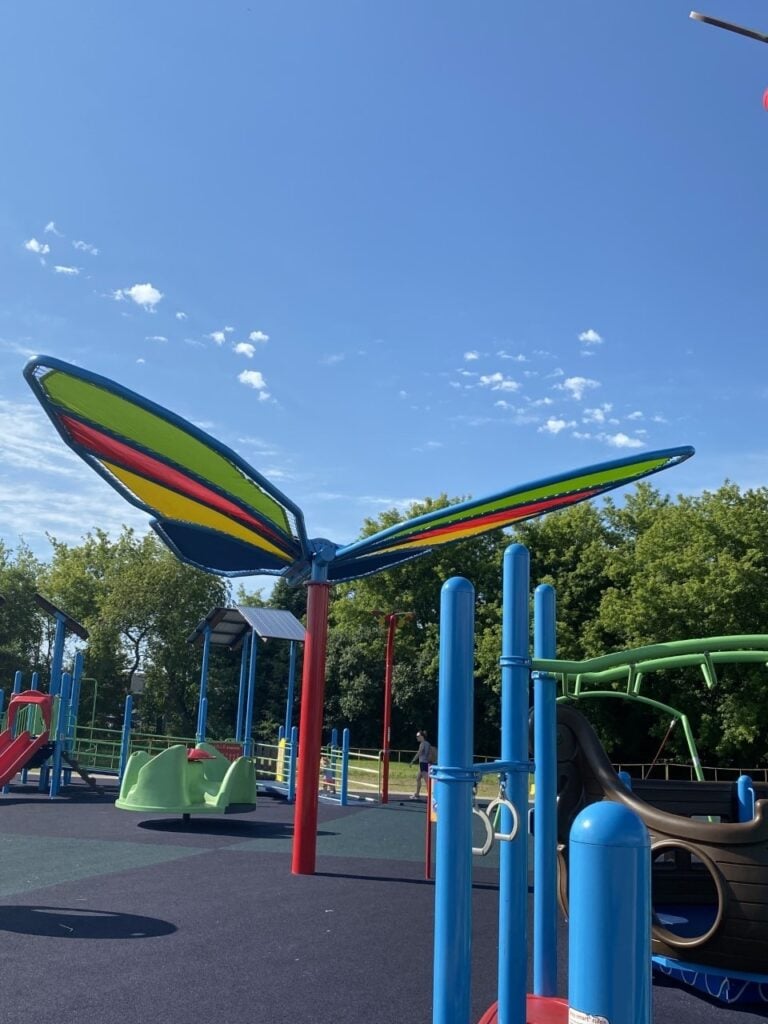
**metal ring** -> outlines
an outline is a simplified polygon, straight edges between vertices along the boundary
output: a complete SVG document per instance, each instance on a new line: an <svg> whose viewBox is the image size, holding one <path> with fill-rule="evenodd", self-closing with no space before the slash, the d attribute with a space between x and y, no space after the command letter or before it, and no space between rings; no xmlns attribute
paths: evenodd
<svg viewBox="0 0 768 1024"><path fill-rule="evenodd" d="M494 838L500 841L513 841L518 834L520 825L520 819L518 811L514 804L504 797L499 796L492 800L486 807L485 812L489 819L491 810L498 806L502 806L508 808L513 818L513 825L511 831L507 833L494 832Z"/></svg>
<svg viewBox="0 0 768 1024"><path fill-rule="evenodd" d="M482 847L472 847L472 854L479 856L484 856L488 854L492 847L494 839L494 832L492 824L488 815L483 810L473 807L471 813L480 817L484 824L486 831L486 839Z"/></svg>

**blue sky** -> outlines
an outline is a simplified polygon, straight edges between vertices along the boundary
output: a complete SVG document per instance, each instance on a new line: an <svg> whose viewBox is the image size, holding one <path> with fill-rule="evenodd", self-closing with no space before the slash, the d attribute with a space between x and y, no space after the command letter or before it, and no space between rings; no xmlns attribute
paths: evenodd
<svg viewBox="0 0 768 1024"><path fill-rule="evenodd" d="M240 453L304 508L310 535L350 542L366 517L436 494L475 495L645 449L693 443L697 457L655 481L675 493L718 487L727 476L747 488L767 484L766 279L768 116L760 102L768 80L768 50L759 44L689 20L689 0L650 0L644 4L438 0L134 3L54 2L3 4L0 13L0 93L3 97L0 220L0 537L13 548L22 536L43 559L50 554L46 531L73 544L91 527L147 522L64 448L20 374L29 354L55 355L117 380L209 430ZM709 4L705 11L768 31L768 11L754 0Z"/></svg>

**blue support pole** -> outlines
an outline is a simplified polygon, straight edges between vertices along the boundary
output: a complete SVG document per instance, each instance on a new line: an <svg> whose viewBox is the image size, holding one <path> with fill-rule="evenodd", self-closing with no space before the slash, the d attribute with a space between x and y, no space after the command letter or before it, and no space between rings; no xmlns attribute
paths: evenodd
<svg viewBox="0 0 768 1024"><path fill-rule="evenodd" d="M289 650L289 662L288 685L286 706L284 734L289 736L293 718L293 710L295 687L296 662L297 654L297 642L291 639Z"/></svg>
<svg viewBox="0 0 768 1024"><path fill-rule="evenodd" d="M739 776L737 783L738 822L748 822L753 820L755 816L755 808L756 796L751 777L745 774Z"/></svg>
<svg viewBox="0 0 768 1024"><path fill-rule="evenodd" d="M471 931L473 740L474 588L468 580L455 576L444 584L441 591L441 613L439 659L439 706L438 725L441 764L451 767L433 769L433 793L437 807L433 989L433 1024L469 1024L471 1007L470 990L472 938Z"/></svg>
<svg viewBox="0 0 768 1024"><path fill-rule="evenodd" d="M61 686L59 694L58 708L54 724L54 747L51 766L49 792L50 798L58 797L61 785L62 765L62 753L67 734L67 723L71 693L72 678L69 673L64 673L61 678Z"/></svg>
<svg viewBox="0 0 768 1024"><path fill-rule="evenodd" d="M36 671L32 673L30 689L35 691L39 691L40 687L40 673Z"/></svg>
<svg viewBox="0 0 768 1024"><path fill-rule="evenodd" d="M284 725L280 725L278 731L278 745L280 741L286 738L285 727Z"/></svg>
<svg viewBox="0 0 768 1024"><path fill-rule="evenodd" d="M338 747L338 730L335 726L331 731L331 735L330 742L331 751Z"/></svg>
<svg viewBox="0 0 768 1024"><path fill-rule="evenodd" d="M133 703L133 698L130 693L125 698L124 715L119 765L119 781L121 784L129 756Z"/></svg>
<svg viewBox="0 0 768 1024"><path fill-rule="evenodd" d="M257 657L257 633L252 632L247 696L245 717L244 748L244 756L250 757L253 749L252 730L254 707L255 684Z"/></svg>
<svg viewBox="0 0 768 1024"><path fill-rule="evenodd" d="M343 807L348 805L348 772L350 744L350 732L349 728L344 728L342 736L342 759L341 774L340 797L340 803Z"/></svg>
<svg viewBox="0 0 768 1024"><path fill-rule="evenodd" d="M12 693L15 695L21 692L23 684L23 675L20 670L16 670L14 677L14 681Z"/></svg>
<svg viewBox="0 0 768 1024"><path fill-rule="evenodd" d="M298 727L292 726L290 736L290 753L289 764L288 787L288 802L292 804L295 800L296 790L296 774L298 750Z"/></svg>
<svg viewBox="0 0 768 1024"><path fill-rule="evenodd" d="M196 739L198 743L205 741L207 720L207 686L212 627L207 622L204 628L204 634L200 687Z"/></svg>
<svg viewBox="0 0 768 1024"><path fill-rule="evenodd" d="M515 841L500 843L499 851L498 1019L505 1024L525 1024L527 959L520 951L527 950L528 800L528 776L520 771L507 774L505 787L507 796L518 811L521 831ZM505 550L503 562L503 598L501 670L501 761L528 761L528 690L530 666L529 646L530 636L528 602L530 570L530 554L522 544L512 544ZM510 833L513 824L510 810L502 805L499 832Z"/></svg>
<svg viewBox="0 0 768 1024"><path fill-rule="evenodd" d="M535 761L534 840L534 929L533 984L535 995L552 997L557 993L557 764L556 681L553 676L536 672L534 676L534 757ZM550 585L537 586L534 597L534 653L536 658L551 659L556 658L556 610L555 591Z"/></svg>
<svg viewBox="0 0 768 1024"><path fill-rule="evenodd" d="M237 711L236 730L235 736L236 742L241 743L244 741L244 721L245 705L247 686L247 676L249 657L251 639L251 635L247 634L243 639L241 649L241 659L239 683Z"/></svg>
<svg viewBox="0 0 768 1024"><path fill-rule="evenodd" d="M61 686L61 675L64 647L66 627L66 619L62 614L56 613L56 625L54 639L54 644L51 665L51 674L49 688L49 695L54 696L60 692Z"/></svg>
<svg viewBox="0 0 768 1024"><path fill-rule="evenodd" d="M64 743L64 750L67 754L72 752L74 744L79 706L82 676L84 664L84 657L82 652L77 652L74 658L71 691L71 695L68 705L66 724L66 733ZM65 786L71 784L72 769L66 766L63 770L63 781Z"/></svg>
<svg viewBox="0 0 768 1024"><path fill-rule="evenodd" d="M0 689L0 718L2 718L3 713L4 709L5 697L5 691Z"/></svg>
<svg viewBox="0 0 768 1024"><path fill-rule="evenodd" d="M651 885L650 840L646 827L637 815L622 804L605 801L589 805L576 817L570 833L569 936L569 1006L578 1019L605 1020L613 1024L651 1024Z"/></svg>

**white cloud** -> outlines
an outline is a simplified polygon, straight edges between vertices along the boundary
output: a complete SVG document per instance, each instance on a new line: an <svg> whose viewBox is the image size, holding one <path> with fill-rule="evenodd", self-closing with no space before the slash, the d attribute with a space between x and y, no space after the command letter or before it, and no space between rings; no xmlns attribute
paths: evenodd
<svg viewBox="0 0 768 1024"><path fill-rule="evenodd" d="M62 274L70 276L78 276L80 272L79 268L69 266L59 265L54 265L54 271L58 274Z"/></svg>
<svg viewBox="0 0 768 1024"><path fill-rule="evenodd" d="M506 377L499 372L493 374L480 376L479 381L479 386L489 387L493 392L498 390L514 392L519 390L521 386L517 381Z"/></svg>
<svg viewBox="0 0 768 1024"><path fill-rule="evenodd" d="M262 342L266 343L269 339L269 335L265 333L260 330L256 330L249 333L249 341L257 343Z"/></svg>
<svg viewBox="0 0 768 1024"><path fill-rule="evenodd" d="M255 345L245 342L240 342L233 347L236 354L244 355L248 358L253 358L255 351Z"/></svg>
<svg viewBox="0 0 768 1024"><path fill-rule="evenodd" d="M644 418L642 411L636 410L629 414L627 418L630 420L640 420Z"/></svg>
<svg viewBox="0 0 768 1024"><path fill-rule="evenodd" d="M582 422L587 423L597 423L602 424L606 422L607 415L611 410L613 406L609 403L604 403L600 406L595 408L585 408L582 418Z"/></svg>
<svg viewBox="0 0 768 1024"><path fill-rule="evenodd" d="M407 391L401 389L398 393L398 397L401 399L404 399L408 397L408 395Z"/></svg>
<svg viewBox="0 0 768 1024"><path fill-rule="evenodd" d="M562 430L573 427L576 425L574 421L568 421L554 417L550 417L542 426L538 428L539 432L549 433L553 435L559 434Z"/></svg>
<svg viewBox="0 0 768 1024"><path fill-rule="evenodd" d="M54 222L50 220L46 225L44 229L44 233L51 233L58 237L63 237L62 232L58 231Z"/></svg>
<svg viewBox="0 0 768 1024"><path fill-rule="evenodd" d="M644 446L644 442L640 439L635 437L631 437L621 432L619 432L614 435L602 435L603 439L611 446L619 448L639 448Z"/></svg>
<svg viewBox="0 0 768 1024"><path fill-rule="evenodd" d="M413 448L414 451L419 453L431 450L439 449L445 446L440 442L431 440L426 442L423 445Z"/></svg>
<svg viewBox="0 0 768 1024"><path fill-rule="evenodd" d="M168 337L161 335L153 335L151 336L146 336L144 340L164 343L168 342Z"/></svg>
<svg viewBox="0 0 768 1024"><path fill-rule="evenodd" d="M554 404L554 400L549 397L543 397L530 402L531 406L536 407L545 406L549 406Z"/></svg>
<svg viewBox="0 0 768 1024"><path fill-rule="evenodd" d="M602 344L604 339L592 328L582 332L578 336L578 340L588 345L595 345Z"/></svg>
<svg viewBox="0 0 768 1024"><path fill-rule="evenodd" d="M74 240L72 244L75 249L86 252L94 256L98 256L100 251L96 246L82 240Z"/></svg>
<svg viewBox="0 0 768 1024"><path fill-rule="evenodd" d="M207 336L217 345L221 346L225 343L226 337L224 331L214 331Z"/></svg>
<svg viewBox="0 0 768 1024"><path fill-rule="evenodd" d="M41 243L34 237L23 243L26 250L42 256L50 252L50 246L46 243Z"/></svg>
<svg viewBox="0 0 768 1024"><path fill-rule="evenodd" d="M180 321L185 321L189 318L186 313L182 311L177 311L175 314L175 318Z"/></svg>
<svg viewBox="0 0 768 1024"><path fill-rule="evenodd" d="M565 390L576 400L581 400L587 390L593 389L600 386L599 382L592 379L579 376L567 378L560 384L555 386L560 390Z"/></svg>
<svg viewBox="0 0 768 1024"><path fill-rule="evenodd" d="M128 298L148 312L154 312L157 305L163 298L163 294L150 283L136 284L126 289L118 289L113 292L113 298L117 301L121 301Z"/></svg>
<svg viewBox="0 0 768 1024"><path fill-rule="evenodd" d="M463 357L465 361L471 361L478 360L480 357L479 352L475 350L465 352Z"/></svg>
<svg viewBox="0 0 768 1024"><path fill-rule="evenodd" d="M322 357L321 362L322 363L329 366L337 364L341 362L346 358L344 353L334 353Z"/></svg>
<svg viewBox="0 0 768 1024"><path fill-rule="evenodd" d="M251 387L259 392L259 400L267 400L270 396L265 379L263 375L260 371L252 370L244 370L238 376L238 380L245 385Z"/></svg>
<svg viewBox="0 0 768 1024"><path fill-rule="evenodd" d="M227 333L233 333L234 331L234 327L228 325L223 328L223 330Z"/></svg>
<svg viewBox="0 0 768 1024"><path fill-rule="evenodd" d="M140 357L136 359L137 364L141 365L145 364L146 360L142 357Z"/></svg>
<svg viewBox="0 0 768 1024"><path fill-rule="evenodd" d="M523 363L528 361L526 356L521 354L514 355L507 353L504 349L497 351L496 355L500 358L506 360L511 360L516 362Z"/></svg>

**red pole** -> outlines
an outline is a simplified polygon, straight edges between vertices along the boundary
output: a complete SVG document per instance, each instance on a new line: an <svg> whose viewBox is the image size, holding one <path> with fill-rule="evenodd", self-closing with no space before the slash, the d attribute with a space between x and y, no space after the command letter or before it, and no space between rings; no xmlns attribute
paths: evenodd
<svg viewBox="0 0 768 1024"><path fill-rule="evenodd" d="M330 584L324 582L308 582L307 631L303 664L296 801L292 858L292 874L315 874L318 805L318 783L321 755L329 595Z"/></svg>
<svg viewBox="0 0 768 1024"><path fill-rule="evenodd" d="M383 728L382 748L383 752L382 787L381 803L387 805L389 794L390 735L391 731L392 683L394 641L397 619L396 614L391 614L386 617L388 629L387 634L385 661Z"/></svg>

